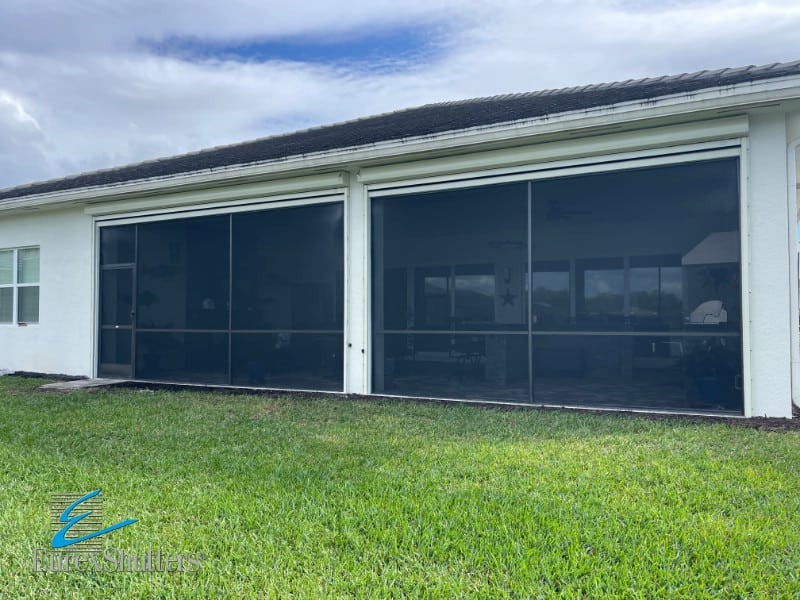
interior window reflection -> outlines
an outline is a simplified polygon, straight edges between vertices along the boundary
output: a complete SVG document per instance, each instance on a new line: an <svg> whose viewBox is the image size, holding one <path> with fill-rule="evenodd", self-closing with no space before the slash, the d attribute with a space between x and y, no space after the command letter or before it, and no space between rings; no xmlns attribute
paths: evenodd
<svg viewBox="0 0 800 600"><path fill-rule="evenodd" d="M492 265L471 267L456 267L454 292L455 294L454 301L456 328L464 328L464 324L470 324L490 323L494 320L495 306L495 278Z"/></svg>
<svg viewBox="0 0 800 600"><path fill-rule="evenodd" d="M553 329L566 327L569 323L570 309L570 278L569 263L538 263L533 264L531 298L534 329Z"/></svg>

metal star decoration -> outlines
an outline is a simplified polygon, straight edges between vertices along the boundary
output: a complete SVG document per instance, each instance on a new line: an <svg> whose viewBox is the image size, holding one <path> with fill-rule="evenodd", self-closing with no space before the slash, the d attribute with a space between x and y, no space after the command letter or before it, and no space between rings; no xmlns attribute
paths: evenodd
<svg viewBox="0 0 800 600"><path fill-rule="evenodd" d="M502 299L502 306L514 306L514 299L516 298L516 294L513 294L509 287L506 292L506 293L499 297Z"/></svg>

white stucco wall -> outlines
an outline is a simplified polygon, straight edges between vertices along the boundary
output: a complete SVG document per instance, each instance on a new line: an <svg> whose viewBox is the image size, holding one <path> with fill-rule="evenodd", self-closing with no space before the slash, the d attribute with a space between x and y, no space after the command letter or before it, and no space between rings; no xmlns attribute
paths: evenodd
<svg viewBox="0 0 800 600"><path fill-rule="evenodd" d="M0 324L0 369L22 370L36 372L76 375L92 375L93 299L93 227L91 218L85 215L81 209L56 212L44 211L13 216L0 215L0 248L40 246L40 323L22 327L12 324Z"/></svg>
<svg viewBox="0 0 800 600"><path fill-rule="evenodd" d="M751 415L756 416L791 417L791 287L791 261L795 260L794 244L790 237L790 220L793 216L788 200L787 139L787 120L784 112L752 115L746 169L746 193L748 226L749 282L748 298L750 307L749 340L750 379Z"/></svg>

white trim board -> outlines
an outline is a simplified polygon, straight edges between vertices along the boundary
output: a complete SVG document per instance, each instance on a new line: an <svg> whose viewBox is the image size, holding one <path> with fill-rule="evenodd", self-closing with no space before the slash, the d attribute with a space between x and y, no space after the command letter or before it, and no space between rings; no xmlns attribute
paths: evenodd
<svg viewBox="0 0 800 600"><path fill-rule="evenodd" d="M328 190L340 189L348 185L349 174L342 171L333 173L273 181L264 183L254 183L223 187L216 187L184 192L167 194L156 197L146 197L115 202L89 203L84 210L87 215L102 216L126 213L154 211L179 210L187 206L207 205L212 206L235 202L258 202L268 198L278 200L298 194L308 194Z"/></svg>
<svg viewBox="0 0 800 600"><path fill-rule="evenodd" d="M366 186L371 198L375 198L423 192L458 189L524 181L532 181L577 175L618 171L656 166L679 164L721 158L740 157L745 137L716 142L685 145L668 149L658 149L607 155L600 161L587 158L571 160L556 161L549 163L507 169L501 168L475 172L467 176L452 175L414 178L383 184L370 184Z"/></svg>
<svg viewBox="0 0 800 600"><path fill-rule="evenodd" d="M260 198L237 203L214 203L206 206L171 208L160 210L133 212L95 217L94 222L98 227L139 223L224 214L232 214L244 212L253 212L288 207L330 203L344 201L346 189L338 190L319 195L299 194L282 196L271 199Z"/></svg>
<svg viewBox="0 0 800 600"><path fill-rule="evenodd" d="M699 150L719 149L738 144L740 139L747 136L750 127L747 117L737 117L696 124L664 127L623 134L615 134L533 145L375 167L362 168L358 174L358 180L374 189L384 186L390 186L397 181L447 175L462 175L496 169L527 171L531 172L543 169L554 169L581 164L598 164L666 154L678 155Z"/></svg>

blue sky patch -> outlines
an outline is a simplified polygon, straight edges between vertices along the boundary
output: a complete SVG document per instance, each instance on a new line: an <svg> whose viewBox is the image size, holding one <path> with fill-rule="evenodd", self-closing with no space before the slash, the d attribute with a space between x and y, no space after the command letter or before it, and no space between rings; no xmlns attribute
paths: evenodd
<svg viewBox="0 0 800 600"><path fill-rule="evenodd" d="M443 34L436 27L407 27L336 34L308 35L269 39L241 41L220 41L203 39L195 37L170 37L160 41L144 41L143 45L150 50L164 56L173 56L186 60L231 60L239 62L255 62L286 61L325 64L349 63L372 69L394 68L430 61L440 47L437 39Z"/></svg>

